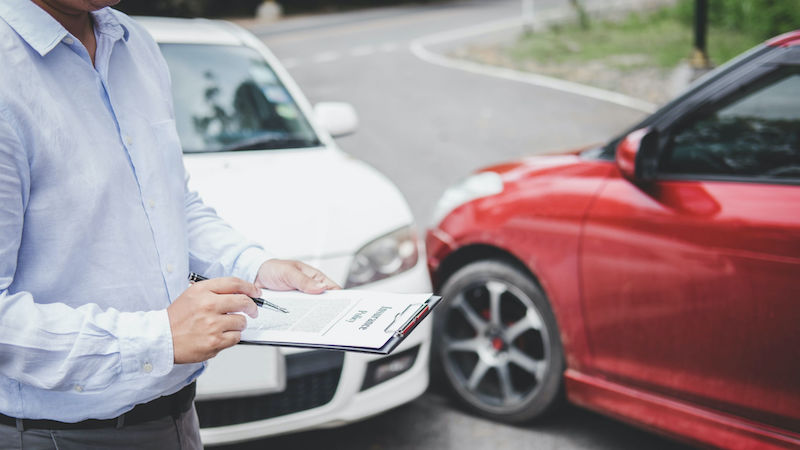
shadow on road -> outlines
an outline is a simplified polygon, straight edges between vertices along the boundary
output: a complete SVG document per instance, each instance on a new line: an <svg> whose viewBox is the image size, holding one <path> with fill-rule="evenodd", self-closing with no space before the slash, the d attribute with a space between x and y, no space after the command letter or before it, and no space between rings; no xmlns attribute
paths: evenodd
<svg viewBox="0 0 800 450"><path fill-rule="evenodd" d="M293 448L336 450L340 449L393 450L457 449L461 450L484 449L489 450L518 449L636 449L647 448L652 450L688 448L681 444L632 427L625 424L570 405L543 422L521 426L513 426L495 423L465 412L438 390L432 389L415 401L373 418L343 427L298 433L231 446L212 448L227 450L243 450Z"/></svg>

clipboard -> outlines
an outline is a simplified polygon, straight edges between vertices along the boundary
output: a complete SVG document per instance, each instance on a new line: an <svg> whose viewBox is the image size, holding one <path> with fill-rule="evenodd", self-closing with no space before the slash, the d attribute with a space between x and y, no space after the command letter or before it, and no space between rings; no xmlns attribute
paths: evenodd
<svg viewBox="0 0 800 450"><path fill-rule="evenodd" d="M299 298L324 304L326 295L333 299L346 298L349 292L361 298L342 309L323 331L315 334L295 332L291 329L303 328L307 315L295 321L288 331L278 332L252 330L250 325L243 333L241 344L270 345L288 347L324 349L387 355L397 348L432 311L441 301L441 297L429 294L391 294L362 291L337 290L320 295L296 293L280 295L265 294L265 297L291 311L301 314ZM262 319L267 325L271 319L278 321L285 317L274 313ZM369 334L365 333L363 342L358 335L362 329L369 329ZM261 310L258 315L270 313Z"/></svg>

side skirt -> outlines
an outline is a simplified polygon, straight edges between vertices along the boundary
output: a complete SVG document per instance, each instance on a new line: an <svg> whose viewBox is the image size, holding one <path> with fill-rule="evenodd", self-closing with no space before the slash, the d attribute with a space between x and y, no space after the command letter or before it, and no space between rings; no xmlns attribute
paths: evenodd
<svg viewBox="0 0 800 450"><path fill-rule="evenodd" d="M565 380L567 396L572 403L621 420L648 430L697 445L733 449L769 448L780 449L800 447L800 434L743 419L662 396L568 369L565 373Z"/></svg>

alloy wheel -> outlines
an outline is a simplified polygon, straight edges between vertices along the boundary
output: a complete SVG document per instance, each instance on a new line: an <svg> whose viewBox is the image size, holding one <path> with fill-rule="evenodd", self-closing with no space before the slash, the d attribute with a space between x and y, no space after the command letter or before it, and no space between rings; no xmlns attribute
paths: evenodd
<svg viewBox="0 0 800 450"><path fill-rule="evenodd" d="M529 404L538 393L551 366L550 335L541 313L532 298L521 289L502 279L486 277L468 284L454 295L447 305L440 335L439 351L443 368L451 383L463 399L480 410L496 414L508 414L517 412Z"/></svg>

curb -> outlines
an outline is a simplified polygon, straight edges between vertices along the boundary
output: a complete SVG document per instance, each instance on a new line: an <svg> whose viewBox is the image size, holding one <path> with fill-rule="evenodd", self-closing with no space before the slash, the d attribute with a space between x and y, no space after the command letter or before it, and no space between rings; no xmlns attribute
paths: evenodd
<svg viewBox="0 0 800 450"><path fill-rule="evenodd" d="M409 49L415 56L426 62L444 67L528 84L592 98L649 113L654 112L657 108L656 104L620 93L539 74L485 64L448 56L432 51L427 47L444 44L488 34L529 26L537 27L557 23L564 23L574 19L574 12L567 7L538 12L531 23L520 16L441 32L415 39L411 42ZM602 5L589 5L588 11L600 16L671 4L672 0L620 0Z"/></svg>

